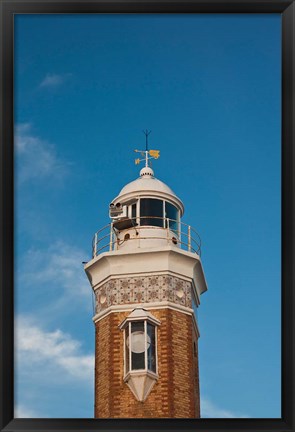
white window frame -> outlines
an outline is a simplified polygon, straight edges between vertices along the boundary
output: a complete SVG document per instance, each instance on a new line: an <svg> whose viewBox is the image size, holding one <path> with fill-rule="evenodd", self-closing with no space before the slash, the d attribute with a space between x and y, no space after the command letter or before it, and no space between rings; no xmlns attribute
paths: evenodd
<svg viewBox="0 0 295 432"><path fill-rule="evenodd" d="M144 371L147 372L158 373L158 361L157 338L157 325L153 322L147 319L142 319L138 320L129 320L126 326L124 326L124 337L123 341L124 345L124 375L126 376L128 372ZM132 366L132 350L131 352L132 344L132 336L131 338L132 330L131 332L132 323L144 323L144 336L145 340L144 345L144 368L140 369L133 369ZM154 371L148 368L148 357L147 336L147 322L153 326L155 333L155 358L156 366ZM127 344L126 331L128 327L128 335L130 343L128 349ZM128 358L129 366L127 369L127 348L128 350Z"/></svg>
<svg viewBox="0 0 295 432"><path fill-rule="evenodd" d="M123 321L119 326L120 329L123 330L123 361L124 379L131 374L137 374L146 373L157 378L158 374L158 328L161 324L160 321L147 311L141 310L147 313L139 317L132 317L132 313L126 318ZM144 359L144 369L132 369L131 338L131 328L132 324L137 322L144 323L144 335L145 339L144 346L145 344ZM147 325L148 323L152 325L154 329L155 335L155 371L148 369L148 357L147 334ZM127 338L126 333L128 328L129 341L130 339L129 347L127 347ZM128 368L127 365L127 348L128 350Z"/></svg>

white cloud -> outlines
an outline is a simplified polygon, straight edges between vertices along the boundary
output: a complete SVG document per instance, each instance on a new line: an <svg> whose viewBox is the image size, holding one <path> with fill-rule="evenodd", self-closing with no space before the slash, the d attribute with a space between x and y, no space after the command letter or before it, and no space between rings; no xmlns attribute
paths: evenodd
<svg viewBox="0 0 295 432"><path fill-rule="evenodd" d="M77 301L81 302L81 296L89 300L89 296L91 292L91 288L84 271L82 261L87 260L88 254L82 250L74 246L61 241L57 241L47 246L49 247L45 249L31 248L27 252L23 257L21 265L21 281L25 286L38 285L50 285L51 287L58 286L59 293L66 292L67 296L70 292L71 297L78 297Z"/></svg>
<svg viewBox="0 0 295 432"><path fill-rule="evenodd" d="M221 408L216 405L206 398L201 398L201 417L204 418L248 418L249 416L239 413L237 413L227 409Z"/></svg>
<svg viewBox="0 0 295 432"><path fill-rule="evenodd" d="M44 88L54 88L59 86L65 82L65 81L72 75L68 73L66 74L61 74L47 73L43 80L41 82L39 86L39 87Z"/></svg>
<svg viewBox="0 0 295 432"><path fill-rule="evenodd" d="M14 413L14 417L17 418L37 418L44 417L38 413L34 410L25 406L26 405L20 404L15 407Z"/></svg>
<svg viewBox="0 0 295 432"><path fill-rule="evenodd" d="M31 129L31 124L29 123L22 123L17 125L16 124L15 130L16 134L23 134L27 132Z"/></svg>
<svg viewBox="0 0 295 432"><path fill-rule="evenodd" d="M16 349L16 360L18 364L17 370L21 375L25 373L25 369L29 368L30 379L34 381L34 372L39 376L43 374L45 381L49 371L56 370L52 376L57 376L59 381L65 379L69 376L76 380L80 380L88 383L93 381L94 367L94 354L83 354L81 347L81 343L59 329L51 332L45 331L33 321L31 317L21 316L16 321L15 343Z"/></svg>
<svg viewBox="0 0 295 432"><path fill-rule="evenodd" d="M73 417L72 404L77 404L79 397L84 398L78 406L77 416L80 417L79 409L84 410L86 405L86 417L91 415L91 409L93 398L94 366L94 354L85 351L80 341L56 327L51 330L45 329L44 322L32 315L21 315L16 318L15 323L15 418L30 418Z"/></svg>
<svg viewBox="0 0 295 432"><path fill-rule="evenodd" d="M89 336L92 340L91 314L91 302L92 291L83 269L82 261L85 257L85 253L77 247L61 242L56 242L49 245L48 249L32 248L17 261L19 279L17 283L17 304L21 306L20 310L34 311L33 315L29 312L18 315L15 321L15 401L19 418L24 417L38 418L65 417L73 416L73 404L78 404L79 398L83 398L82 402L77 410L77 417L83 416L92 416L94 371L94 357ZM89 320L89 329L91 334L84 334L82 341L74 329L72 335L63 330L65 322L69 319L74 321L74 328L79 328L78 316L85 317L85 311Z"/></svg>
<svg viewBox="0 0 295 432"><path fill-rule="evenodd" d="M22 183L27 180L32 179L49 177L52 179L62 178L67 173L69 164L64 163L57 155L54 145L49 143L32 133L30 123L25 123L16 126L15 135L16 157L16 179Z"/></svg>

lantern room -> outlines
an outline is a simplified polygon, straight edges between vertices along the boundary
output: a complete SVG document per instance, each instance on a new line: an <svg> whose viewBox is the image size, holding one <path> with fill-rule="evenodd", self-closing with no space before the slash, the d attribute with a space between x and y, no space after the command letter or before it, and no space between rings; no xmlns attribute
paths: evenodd
<svg viewBox="0 0 295 432"><path fill-rule="evenodd" d="M140 172L139 178L126 185L115 199L110 203L109 210L109 215L112 220L112 226L117 239L117 244L118 248L122 249L138 247L158 247L164 244L167 245L167 238L170 243L175 245L180 244L180 223L184 210L183 203L167 185L161 181L155 178L154 173L151 167L144 167Z"/></svg>

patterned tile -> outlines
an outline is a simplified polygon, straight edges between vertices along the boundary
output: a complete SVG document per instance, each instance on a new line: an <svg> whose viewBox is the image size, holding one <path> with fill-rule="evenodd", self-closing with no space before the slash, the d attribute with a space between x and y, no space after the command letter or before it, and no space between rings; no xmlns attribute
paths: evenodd
<svg viewBox="0 0 295 432"><path fill-rule="evenodd" d="M112 305L116 305L157 302L168 301L188 307L192 307L191 283L180 278L165 274L161 275L156 275L126 278L115 278L107 282L103 285L95 292L96 304L96 314Z"/></svg>

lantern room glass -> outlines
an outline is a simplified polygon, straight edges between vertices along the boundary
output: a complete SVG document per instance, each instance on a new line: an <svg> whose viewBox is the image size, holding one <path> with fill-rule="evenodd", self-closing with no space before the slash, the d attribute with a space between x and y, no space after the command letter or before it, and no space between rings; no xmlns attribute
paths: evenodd
<svg viewBox="0 0 295 432"><path fill-rule="evenodd" d="M165 202L165 217L169 219L169 227L177 236L178 234L178 213L179 213L176 207L170 203L169 202Z"/></svg>
<svg viewBox="0 0 295 432"><path fill-rule="evenodd" d="M149 198L142 198L140 201L140 225L145 226L156 226L163 227L163 201L161 200Z"/></svg>
<svg viewBox="0 0 295 432"><path fill-rule="evenodd" d="M178 235L179 226L179 210L172 204L170 202L152 198L140 198L140 226L149 226L168 227ZM165 217L169 219L169 221L165 226L164 222Z"/></svg>

